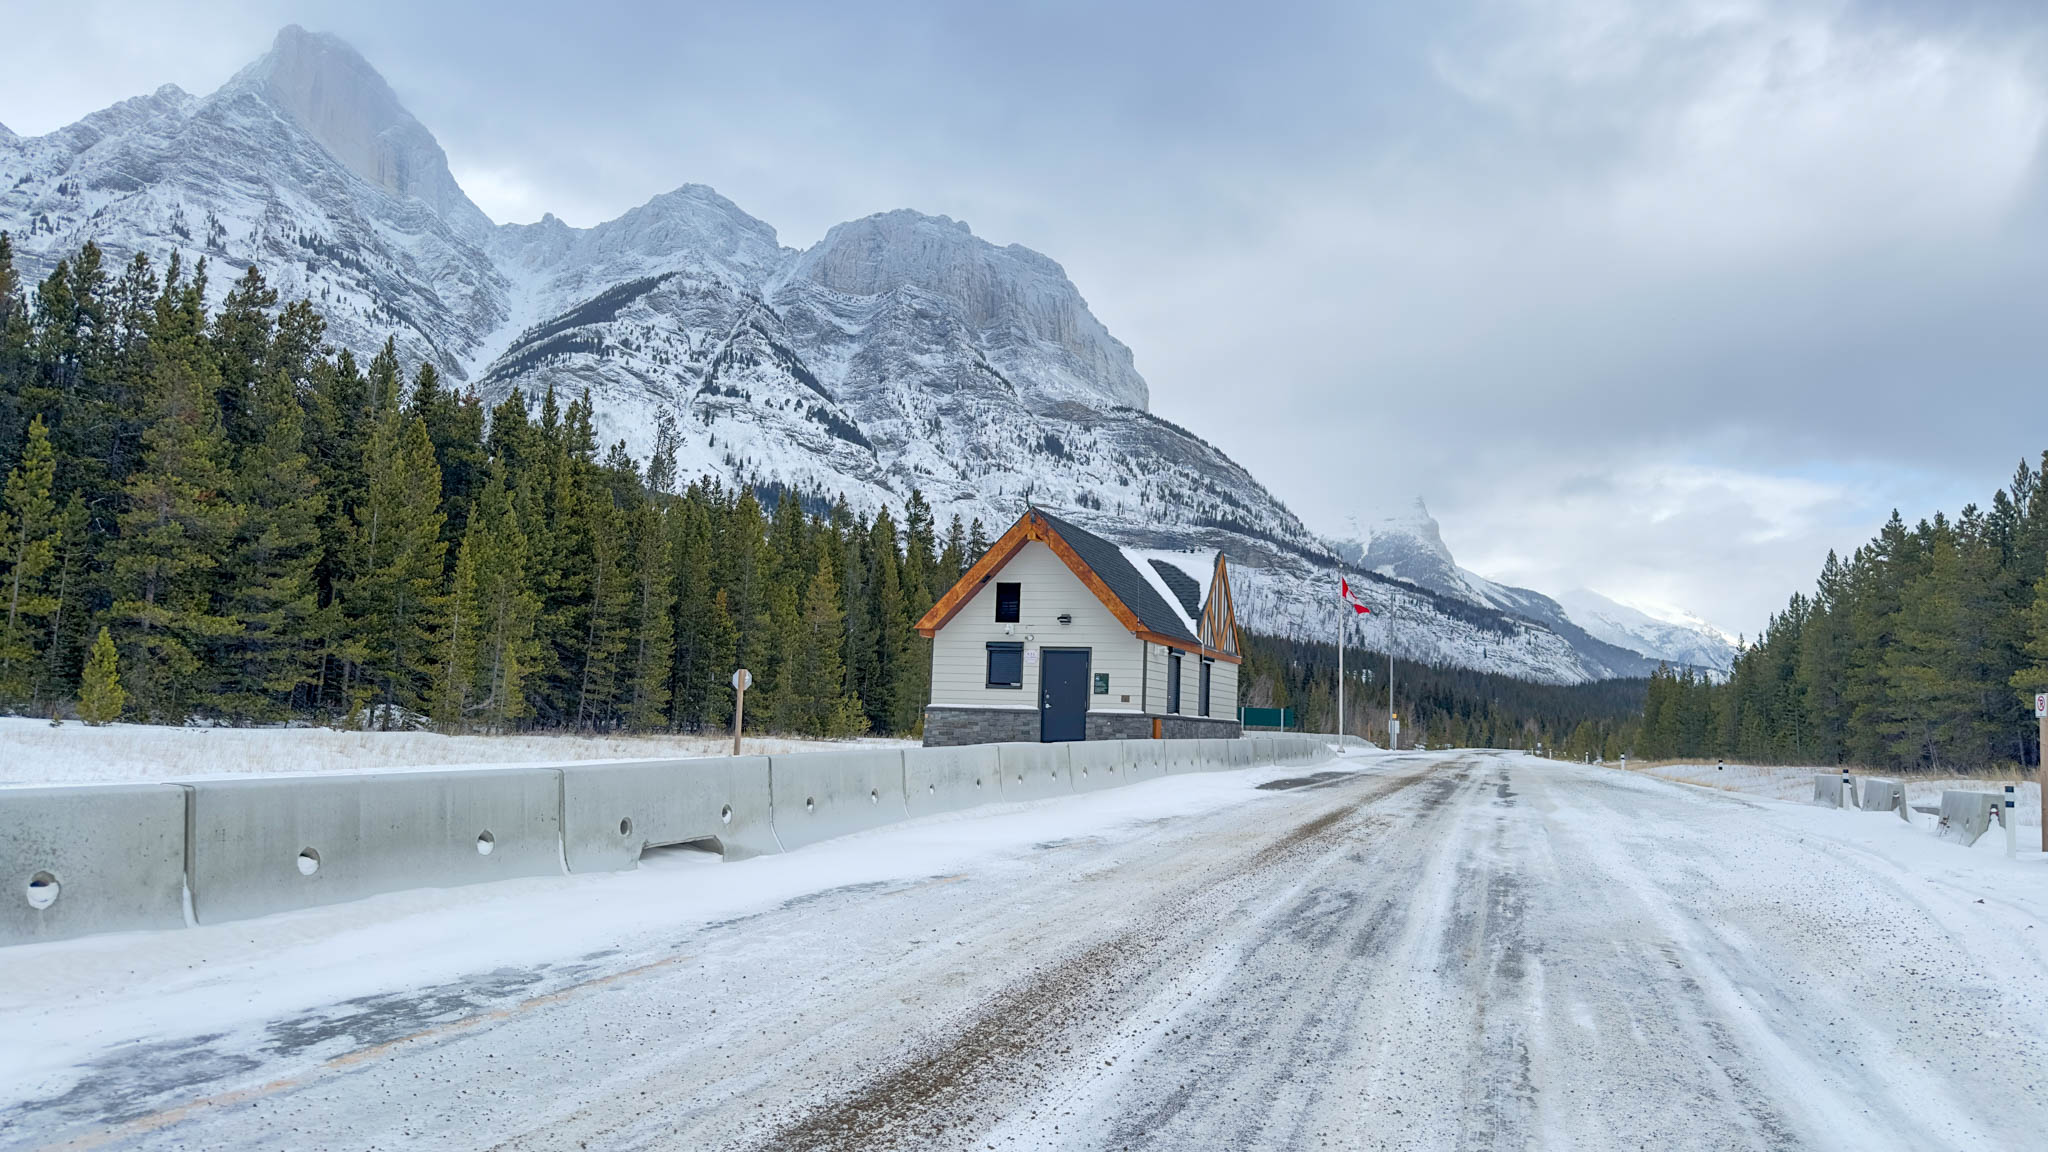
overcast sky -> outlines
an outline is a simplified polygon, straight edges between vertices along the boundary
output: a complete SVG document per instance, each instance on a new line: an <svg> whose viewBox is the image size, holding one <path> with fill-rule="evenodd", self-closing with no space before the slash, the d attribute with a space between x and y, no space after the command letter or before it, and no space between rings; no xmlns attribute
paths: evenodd
<svg viewBox="0 0 2048 1152"><path fill-rule="evenodd" d="M802 247L839 221L899 206L955 216L995 243L1021 243L1057 258L1150 382L1154 410L1201 433L1247 466L1316 528L1336 534L1423 495L1464 566L1552 593L1583 584L1645 606L1681 606L1747 635L1814 575L1827 548L1853 549L1897 506L1911 519L1985 500L2023 458L2047 449L2048 177L2038 158L2048 103L2048 6L2032 0L1450 0L1386 3L747 3L743 4L70 1L8 12L0 123L35 134L167 81L204 94L260 53L285 22L343 35L367 56L441 142L464 189L496 220L597 223L683 182L709 183Z"/></svg>

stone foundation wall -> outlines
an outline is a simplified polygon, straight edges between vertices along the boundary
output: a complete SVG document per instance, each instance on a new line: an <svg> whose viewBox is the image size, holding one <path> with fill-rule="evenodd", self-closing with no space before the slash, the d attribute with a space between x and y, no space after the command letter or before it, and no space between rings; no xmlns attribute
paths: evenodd
<svg viewBox="0 0 2048 1152"><path fill-rule="evenodd" d="M1039 719L1036 711L950 707L928 707L925 713L923 745L931 747L1007 742L1036 742L1039 738Z"/></svg>
<svg viewBox="0 0 2048 1152"><path fill-rule="evenodd" d="M935 706L926 708L923 744L928 747L1005 742L1038 742L1040 721L1036 711ZM1086 738L1092 740L1148 739L1152 736L1153 715L1091 711L1086 718ZM1160 716L1163 739L1236 739L1243 734L1235 718Z"/></svg>

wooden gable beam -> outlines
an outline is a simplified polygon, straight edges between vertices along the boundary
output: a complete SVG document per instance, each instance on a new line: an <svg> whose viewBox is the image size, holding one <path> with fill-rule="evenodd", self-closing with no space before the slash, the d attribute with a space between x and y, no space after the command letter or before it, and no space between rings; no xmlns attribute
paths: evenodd
<svg viewBox="0 0 2048 1152"><path fill-rule="evenodd" d="M1103 603L1126 629L1138 634L1148 634L1135 613L1115 595L1102 580L1035 509L1028 512L1007 531L914 626L919 635L930 638L965 607L966 603L1027 543L1036 541L1046 544L1087 588Z"/></svg>

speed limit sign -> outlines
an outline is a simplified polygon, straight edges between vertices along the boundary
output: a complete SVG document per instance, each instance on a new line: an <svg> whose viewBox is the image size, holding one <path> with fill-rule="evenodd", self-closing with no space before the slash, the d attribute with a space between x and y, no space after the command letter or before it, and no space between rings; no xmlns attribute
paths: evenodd
<svg viewBox="0 0 2048 1152"><path fill-rule="evenodd" d="M2040 693L2035 696L2035 717L2040 718L2048 717L2048 693Z"/></svg>

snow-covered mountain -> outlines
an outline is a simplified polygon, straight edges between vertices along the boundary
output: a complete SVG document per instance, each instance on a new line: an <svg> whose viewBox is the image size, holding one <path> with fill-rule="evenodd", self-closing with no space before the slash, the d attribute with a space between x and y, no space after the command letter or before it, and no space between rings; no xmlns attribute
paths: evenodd
<svg viewBox="0 0 2048 1152"><path fill-rule="evenodd" d="M1656 617L1583 587L1565 593L1558 598L1573 620L1594 636L1613 644L1629 648L1676 665L1686 665L1723 674L1730 672L1739 650L1735 639L1695 615L1680 614L1676 620Z"/></svg>
<svg viewBox="0 0 2048 1152"><path fill-rule="evenodd" d="M1327 636L1337 620L1333 590L1344 561L1250 474L1197 435L1148 413L1150 390L1128 349L1104 328L1058 263L1019 245L995 246L950 218L896 210L841 224L806 251L781 246L774 229L707 187L683 186L598 226L576 229L549 215L532 225L495 224L463 194L438 143L359 53L335 38L288 27L268 53L204 98L167 86L37 138L0 131L0 219L31 282L91 239L118 265L137 253L208 258L216 299L244 266L257 265L285 299L311 298L329 319L331 340L365 355L392 337L405 358L430 361L495 404L517 387L531 400L547 388L593 396L600 434L645 458L661 426L673 429L683 470L896 506L920 488L938 511L1002 526L1035 501L1128 545L1223 548L1232 556L1240 616L1248 627L1306 636ZM1360 581L1382 609L1360 637L1411 658L1485 668L1538 680L1569 683L1642 669L1578 629L1547 599L1458 577L1430 524L1443 580L1394 559Z"/></svg>
<svg viewBox="0 0 2048 1152"><path fill-rule="evenodd" d="M1339 541L1339 554L1378 576L1411 584L1538 623L1569 641L1595 675L1640 676L1666 661L1726 673L1737 651L1725 635L1697 618L1679 622L1659 620L1583 589L1558 600L1531 590L1500 584L1460 567L1442 538L1440 526L1419 497L1402 510L1371 523L1361 541Z"/></svg>

